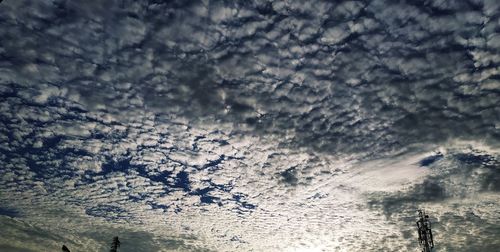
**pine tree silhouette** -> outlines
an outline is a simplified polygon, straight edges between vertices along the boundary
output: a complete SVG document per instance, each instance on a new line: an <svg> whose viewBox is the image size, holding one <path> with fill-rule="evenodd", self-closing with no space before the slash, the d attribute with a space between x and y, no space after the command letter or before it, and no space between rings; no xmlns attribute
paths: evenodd
<svg viewBox="0 0 500 252"><path fill-rule="evenodd" d="M117 248L120 247L120 242L117 236L113 238L111 246L110 252L117 252Z"/></svg>

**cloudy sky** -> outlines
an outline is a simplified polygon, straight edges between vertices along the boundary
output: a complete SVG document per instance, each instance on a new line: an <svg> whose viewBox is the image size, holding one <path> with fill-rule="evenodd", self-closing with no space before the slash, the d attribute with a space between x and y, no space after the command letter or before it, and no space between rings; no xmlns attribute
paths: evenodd
<svg viewBox="0 0 500 252"><path fill-rule="evenodd" d="M58 251L64 243L73 251L106 251L113 236L119 236L123 245L119 251L298 251L418 251L416 227L417 208L425 208L431 217L437 251L500 251L500 2L496 0L286 1L39 0L4 0L0 7L0 251Z"/></svg>

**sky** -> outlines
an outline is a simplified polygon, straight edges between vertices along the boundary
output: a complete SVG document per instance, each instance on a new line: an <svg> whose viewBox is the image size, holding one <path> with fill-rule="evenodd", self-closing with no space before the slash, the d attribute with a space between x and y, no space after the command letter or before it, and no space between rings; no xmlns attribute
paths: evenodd
<svg viewBox="0 0 500 252"><path fill-rule="evenodd" d="M286 252L347 251L419 251L416 228L417 209L425 209L432 223L436 251L500 251L500 2L496 0L299 1L63 0L7 0L0 3L0 246L2 252L59 251L64 243L71 251L108 251L113 236L120 236L120 251L282 251Z"/></svg>

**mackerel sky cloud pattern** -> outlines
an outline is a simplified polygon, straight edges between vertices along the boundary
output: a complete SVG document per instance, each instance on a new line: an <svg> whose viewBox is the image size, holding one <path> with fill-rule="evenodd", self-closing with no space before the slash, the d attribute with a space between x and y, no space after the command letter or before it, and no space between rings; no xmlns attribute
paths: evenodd
<svg viewBox="0 0 500 252"><path fill-rule="evenodd" d="M500 2L493 0L441 1L170 1L150 0L133 1L5 0L0 5L0 251L56 251L65 243L72 251L105 251L112 236L118 235L125 251L416 251L415 215L418 208L426 208L432 218L437 251L499 251L500 243Z"/></svg>

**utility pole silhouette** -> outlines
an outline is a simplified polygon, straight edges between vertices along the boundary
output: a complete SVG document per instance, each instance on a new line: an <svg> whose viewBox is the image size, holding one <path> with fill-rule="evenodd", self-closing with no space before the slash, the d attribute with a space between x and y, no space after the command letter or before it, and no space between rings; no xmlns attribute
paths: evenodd
<svg viewBox="0 0 500 252"><path fill-rule="evenodd" d="M419 218L416 223L416 225L417 223L419 244L422 249L422 252L431 252L434 247L434 243L433 238L431 227L431 223L429 219L429 216L424 213L426 212L422 210L418 210Z"/></svg>
<svg viewBox="0 0 500 252"><path fill-rule="evenodd" d="M64 244L62 247L62 251L65 252L70 252L70 251Z"/></svg>
<svg viewBox="0 0 500 252"><path fill-rule="evenodd" d="M118 247L120 247L120 242L117 236L113 238L111 246L110 252L117 252Z"/></svg>

